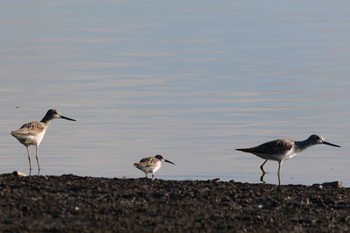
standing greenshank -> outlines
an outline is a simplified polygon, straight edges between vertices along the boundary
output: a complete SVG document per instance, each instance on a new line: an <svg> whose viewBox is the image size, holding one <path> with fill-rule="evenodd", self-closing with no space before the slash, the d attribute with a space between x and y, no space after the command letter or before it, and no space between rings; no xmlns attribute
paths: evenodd
<svg viewBox="0 0 350 233"><path fill-rule="evenodd" d="M139 163L134 163L134 166L144 172L146 176L147 179L147 173L152 173L152 179L154 179L154 173L161 168L161 163L163 162L167 162L172 164L175 165L174 163L166 159L161 155L155 155L157 156L148 157L141 159Z"/></svg>
<svg viewBox="0 0 350 233"><path fill-rule="evenodd" d="M38 168L38 172L40 171L40 167L39 163L38 152L39 146L43 138L50 123L53 119L58 119L60 118L72 121L76 121L75 120L61 115L61 113L54 109L49 109L43 119L40 122L34 121L22 125L20 129L11 132L11 135L15 137L18 141L24 145L27 149L29 164L30 172L32 169L31 164L31 160L29 151L28 147L32 145L36 146L36 159Z"/></svg>
<svg viewBox="0 0 350 233"><path fill-rule="evenodd" d="M265 160L260 167L262 171L261 182L265 174L263 167L268 160L274 160L279 163L278 172L278 179L280 185L280 172L281 166L284 160L287 160L293 157L298 153L314 145L323 144L336 147L340 147L340 146L325 141L321 136L316 135L312 135L304 141L297 141L285 139L279 139L264 143L256 147L240 149L235 150L251 153Z"/></svg>

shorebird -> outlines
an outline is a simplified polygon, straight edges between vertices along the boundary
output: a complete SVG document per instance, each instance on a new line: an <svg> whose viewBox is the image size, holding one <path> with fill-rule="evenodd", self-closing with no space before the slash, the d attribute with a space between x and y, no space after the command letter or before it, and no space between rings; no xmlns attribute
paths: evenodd
<svg viewBox="0 0 350 233"><path fill-rule="evenodd" d="M152 173L152 179L154 179L154 173L160 169L161 167L161 163L163 162L167 162L172 164L175 165L174 163L166 159L161 155L155 155L157 156L148 157L141 159L139 163L134 163L134 166L144 172L146 176L146 178L148 178L147 175L148 173Z"/></svg>
<svg viewBox="0 0 350 233"><path fill-rule="evenodd" d="M30 172L32 169L31 164L31 160L29 150L29 146L34 145L36 148L36 158L38 169L39 172L40 168L38 154L39 146L43 138L50 123L53 119L59 119L59 118L68 120L72 121L76 121L76 120L63 116L60 112L54 109L49 109L43 119L40 122L34 121L27 123L21 126L21 128L15 131L12 131L11 134L13 136L21 143L26 147L28 155L29 164Z"/></svg>
<svg viewBox="0 0 350 233"><path fill-rule="evenodd" d="M274 160L279 163L278 172L278 179L280 184L280 172L281 166L284 160L287 160L293 157L298 153L314 145L323 144L336 147L340 147L340 146L325 141L321 136L317 135L312 135L304 141L297 141L285 139L279 139L267 142L255 147L250 148L238 149L235 150L251 153L265 160L260 167L262 171L261 181L263 181L263 178L266 172L264 171L263 167L268 160Z"/></svg>

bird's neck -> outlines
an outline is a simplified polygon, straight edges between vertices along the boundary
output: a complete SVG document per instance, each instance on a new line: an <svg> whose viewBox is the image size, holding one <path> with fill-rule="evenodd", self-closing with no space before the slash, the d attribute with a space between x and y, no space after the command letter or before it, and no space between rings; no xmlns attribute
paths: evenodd
<svg viewBox="0 0 350 233"><path fill-rule="evenodd" d="M52 119L51 119L46 116L40 121L43 123L47 125L49 125Z"/></svg>
<svg viewBox="0 0 350 233"><path fill-rule="evenodd" d="M294 142L295 146L295 152L297 153L302 151L310 147L310 146L315 145L309 142L311 141L307 140L303 140L305 141L296 141Z"/></svg>

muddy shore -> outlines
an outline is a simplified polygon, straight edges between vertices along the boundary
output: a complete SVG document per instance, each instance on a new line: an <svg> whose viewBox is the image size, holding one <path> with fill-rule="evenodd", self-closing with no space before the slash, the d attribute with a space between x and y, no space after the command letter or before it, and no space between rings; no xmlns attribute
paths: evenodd
<svg viewBox="0 0 350 233"><path fill-rule="evenodd" d="M223 182L217 180L199 181L177 181L141 179L117 179L86 177L81 177L72 175L52 176L39 176L17 177L11 174L2 174L0 178L0 232L7 232L184 232L343 232L350 231L350 189L321 185L306 186L302 185L288 185L250 184L231 181Z"/></svg>

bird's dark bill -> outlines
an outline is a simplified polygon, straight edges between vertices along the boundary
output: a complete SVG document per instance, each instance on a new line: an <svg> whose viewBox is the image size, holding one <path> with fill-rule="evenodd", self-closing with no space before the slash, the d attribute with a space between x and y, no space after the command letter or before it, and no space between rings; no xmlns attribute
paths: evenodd
<svg viewBox="0 0 350 233"><path fill-rule="evenodd" d="M60 117L63 119L64 119L72 121L77 121L74 119L63 116Z"/></svg>
<svg viewBox="0 0 350 233"><path fill-rule="evenodd" d="M174 163L168 160L166 160L164 161L172 164L175 165Z"/></svg>
<svg viewBox="0 0 350 233"><path fill-rule="evenodd" d="M334 144L324 141L323 144L325 144L331 146L337 147L341 147L341 146Z"/></svg>

